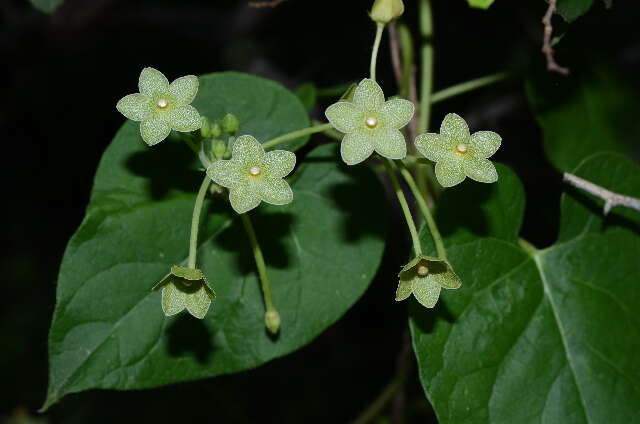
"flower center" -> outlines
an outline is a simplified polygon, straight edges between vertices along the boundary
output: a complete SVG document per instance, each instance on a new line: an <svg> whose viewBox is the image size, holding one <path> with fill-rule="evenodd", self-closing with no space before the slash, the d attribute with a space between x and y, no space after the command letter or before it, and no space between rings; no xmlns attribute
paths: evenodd
<svg viewBox="0 0 640 424"><path fill-rule="evenodd" d="M376 118L374 117L367 117L365 120L365 125L369 128L375 128L378 124L378 122Z"/></svg>
<svg viewBox="0 0 640 424"><path fill-rule="evenodd" d="M428 267L425 265L419 265L417 269L417 274L422 277L428 275Z"/></svg>
<svg viewBox="0 0 640 424"><path fill-rule="evenodd" d="M162 98L158 99L156 105L157 103L158 108L162 109L166 109L168 106L169 105L166 99Z"/></svg>
<svg viewBox="0 0 640 424"><path fill-rule="evenodd" d="M260 175L261 171L262 170L258 167L252 167L251 169L250 167L249 174L252 176L256 176Z"/></svg>
<svg viewBox="0 0 640 424"><path fill-rule="evenodd" d="M466 153L468 149L467 145L462 143L461 143L456 146L457 153Z"/></svg>

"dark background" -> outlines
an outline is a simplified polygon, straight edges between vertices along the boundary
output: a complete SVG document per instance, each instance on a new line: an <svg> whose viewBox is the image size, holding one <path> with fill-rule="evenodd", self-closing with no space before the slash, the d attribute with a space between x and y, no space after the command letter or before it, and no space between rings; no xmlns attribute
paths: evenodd
<svg viewBox="0 0 640 424"><path fill-rule="evenodd" d="M366 15L370 0L289 0L276 8L248 8L246 1L68 0L52 17L36 11L25 0L0 0L0 51L3 75L0 99L0 130L3 159L2 295L0 299L0 380L6 391L0 398L0 420L35 413L45 399L47 379L47 332L54 305L56 276L65 244L82 219L98 160L124 118L114 110L118 98L135 91L139 71L146 65L160 69L171 79L181 75L236 70L272 78L292 89L311 80L322 88L355 81L366 75L374 27ZM174 422L179 421L304 423L349 422L372 400L393 376L407 325L405 304L387 306L394 274L409 252L402 233L389 243L383 267L366 295L337 323L311 344L289 356L244 373L139 392L93 391L70 396L54 407L42 418L52 423ZM498 0L488 12L470 9L463 0L433 0L436 30L435 89L505 69L545 73L540 51L542 32L540 20L547 6L543 1ZM540 248L555 241L561 178L543 157L540 132L528 107L521 80L516 79L435 106L431 126L437 126L446 112L454 111L466 117L472 129L496 129L505 140L495 159L513 167L526 184L528 207L522 234ZM597 62L605 62L639 94L640 40L637 24L640 14L635 1L616 1L608 12L598 0L592 11L571 26L558 48L558 61L581 73ZM413 370L402 402L407 422L436 422ZM384 86L394 88L386 39L382 46L378 72ZM413 0L406 0L406 20L415 27L416 12ZM322 105L312 113L321 119ZM559 32L567 28L557 18Z"/></svg>

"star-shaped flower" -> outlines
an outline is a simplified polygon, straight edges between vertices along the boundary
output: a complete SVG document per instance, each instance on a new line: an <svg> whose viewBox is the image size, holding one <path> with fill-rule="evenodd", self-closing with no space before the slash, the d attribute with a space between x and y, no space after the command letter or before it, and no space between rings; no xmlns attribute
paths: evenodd
<svg viewBox="0 0 640 424"><path fill-rule="evenodd" d="M474 180L485 183L492 183L498 181L498 175L494 165L487 158L493 155L501 145L501 138L497 133L490 131L480 131L471 135L465 120L456 114L451 113L446 115L441 125L440 134L432 133L422 134L416 137L415 144L419 152L430 160L436 162L435 173L438 182L444 187L454 186L462 182L467 176Z"/></svg>
<svg viewBox="0 0 640 424"><path fill-rule="evenodd" d="M172 266L170 274L163 278L152 290L162 289L162 309L166 316L174 315L180 312L186 308L189 313L196 318L203 319L207 312L211 304L211 300L215 298L215 294L201 270L176 266Z"/></svg>
<svg viewBox="0 0 640 424"><path fill-rule="evenodd" d="M391 99L385 102L384 94L381 88L374 80L365 79L360 82L355 90L352 102L340 101L330 106L325 113L328 120L335 129L345 134L341 144L341 154L343 161L349 165L357 164L368 158L375 151L388 159L403 159L407 153L404 135L398 130L410 122L414 112L414 106L410 101L398 98Z"/></svg>
<svg viewBox="0 0 640 424"><path fill-rule="evenodd" d="M135 121L141 121L140 130L143 140L150 146L154 145L165 139L172 129L181 132L195 131L201 127L201 117L197 110L189 104L194 100L197 93L199 84L196 76L190 75L178 78L170 84L165 76L154 68L147 67L143 69L139 78L139 93L127 95L118 102L116 107L118 111L128 118Z"/></svg>
<svg viewBox="0 0 640 424"><path fill-rule="evenodd" d="M293 199L293 194L289 185L283 178L293 170L296 162L295 153L283 150L277 150L266 152L260 143L251 135L244 135L237 138L232 144L232 157L228 160L219 160L212 163L207 170L207 175L217 184L229 189L229 198L232 208L239 214L244 213L258 206L263 201L275 205L282 205L290 203Z"/></svg>
<svg viewBox="0 0 640 424"><path fill-rule="evenodd" d="M442 288L451 289L456 289L460 287L462 283L460 279L455 273L448 262L432 257L422 255L415 258L403 267L399 275L399 283L396 294L396 301L401 301L407 299L412 293L419 303L428 308L433 308L437 302Z"/></svg>

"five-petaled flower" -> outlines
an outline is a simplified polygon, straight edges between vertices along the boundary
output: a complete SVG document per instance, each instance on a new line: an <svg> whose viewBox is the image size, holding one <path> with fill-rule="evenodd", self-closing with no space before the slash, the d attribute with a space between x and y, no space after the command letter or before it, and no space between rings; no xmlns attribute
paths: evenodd
<svg viewBox="0 0 640 424"><path fill-rule="evenodd" d="M436 162L435 173L438 182L444 187L454 186L462 182L467 176L474 180L485 183L492 183L497 181L498 175L494 165L487 158L493 155L501 145L501 138L497 133L489 131L480 131L471 135L465 120L456 114L451 113L446 115L441 125L440 134L428 133L417 136L415 144L419 152L430 160Z"/></svg>
<svg viewBox="0 0 640 424"><path fill-rule="evenodd" d="M162 309L166 316L174 315L185 309L193 316L200 319L204 318L211 304L211 300L215 298L215 294L201 270L177 266L173 266L170 273L159 282L152 290L162 289Z"/></svg>
<svg viewBox="0 0 640 424"><path fill-rule="evenodd" d="M296 162L295 153L283 150L277 150L266 152L260 143L251 135L244 135L237 138L232 144L232 157L228 160L219 160L212 163L207 170L207 175L216 183L229 189L229 198L232 208L239 214L244 213L258 206L263 201L275 205L282 205L290 203L293 199L293 194L289 185L283 178L293 170Z"/></svg>
<svg viewBox="0 0 640 424"><path fill-rule="evenodd" d="M328 120L335 129L345 134L341 144L341 154L343 161L349 165L357 164L368 158L375 151L388 159L403 159L407 153L404 135L399 130L410 122L414 112L414 105L407 100L396 98L386 101L382 89L374 80L365 79L360 82L355 90L352 102L340 101L330 106L325 113Z"/></svg>
<svg viewBox="0 0 640 424"><path fill-rule="evenodd" d="M201 117L197 110L189 104L194 100L198 90L198 80L196 76L190 75L178 78L170 84L165 76L155 69L148 67L143 69L139 78L139 93L127 95L118 102L116 107L118 111L128 118L134 121L141 121L140 130L143 140L150 146L154 145L165 139L172 129L181 132L195 131L201 127Z"/></svg>
<svg viewBox="0 0 640 424"><path fill-rule="evenodd" d="M412 293L420 304L428 308L433 308L437 302L442 288L451 289L456 289L460 287L462 283L447 261L423 255L419 255L403 267L399 275L399 284L396 293L396 301L401 301L407 299Z"/></svg>

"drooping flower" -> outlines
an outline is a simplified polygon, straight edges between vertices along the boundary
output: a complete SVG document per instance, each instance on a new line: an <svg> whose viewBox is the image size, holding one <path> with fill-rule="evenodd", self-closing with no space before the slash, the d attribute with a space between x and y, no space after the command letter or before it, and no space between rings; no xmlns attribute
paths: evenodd
<svg viewBox="0 0 640 424"><path fill-rule="evenodd" d="M353 101L340 101L330 106L325 113L328 120L335 129L345 134L341 144L341 154L343 161L349 165L357 164L368 158L375 151L388 159L403 159L407 154L406 144L404 136L399 130L410 122L414 112L414 105L408 100L397 98L386 101L382 89L374 80L364 79L358 85L354 92Z"/></svg>
<svg viewBox="0 0 640 424"><path fill-rule="evenodd" d="M289 185L283 178L293 170L296 162L295 153L283 150L277 150L266 152L260 143L251 135L244 135L237 138L232 144L232 157L228 160L219 160L212 163L207 170L207 175L217 184L229 189L229 198L232 208L239 214L244 213L258 206L263 201L275 205L284 205L290 203L293 199L293 194Z"/></svg>
<svg viewBox="0 0 640 424"><path fill-rule="evenodd" d="M396 301L401 301L407 299L412 293L420 304L428 308L433 308L436 304L442 288L451 289L456 289L460 287L462 283L459 277L457 276L448 262L435 258L423 255L419 255L404 266L399 274L399 284L396 293Z"/></svg>
<svg viewBox="0 0 640 424"><path fill-rule="evenodd" d="M166 138L172 129L181 132L188 132L200 129L202 120L200 115L196 109L190 105L197 93L199 84L196 76L190 75L178 78L170 84L165 76L154 68L146 67L141 73L139 79L139 93L127 95L118 102L116 107L118 111L128 118L134 121L140 121L140 132L143 139L149 146L155 145Z"/></svg>
<svg viewBox="0 0 640 424"><path fill-rule="evenodd" d="M170 273L159 282L152 290L162 289L162 309L166 316L174 315L180 312L186 308L191 315L199 319L203 319L208 311L212 300L215 298L215 294L201 270L177 266L173 266Z"/></svg>
<svg viewBox="0 0 640 424"><path fill-rule="evenodd" d="M501 144L501 138L497 133L490 131L480 131L471 135L465 120L456 114L452 113L446 115L441 125L440 134L432 133L422 134L416 137L415 144L419 152L431 161L436 162L435 173L438 182L444 187L454 186L462 182L466 176L474 180L485 183L492 183L498 181L498 174L492 162L487 159L497 151Z"/></svg>
<svg viewBox="0 0 640 424"><path fill-rule="evenodd" d="M370 13L370 16L373 21L382 24L386 24L399 17L404 13L404 5L402 0L375 0Z"/></svg>

